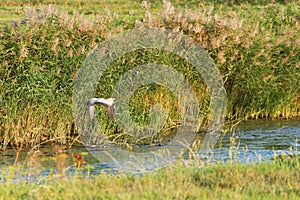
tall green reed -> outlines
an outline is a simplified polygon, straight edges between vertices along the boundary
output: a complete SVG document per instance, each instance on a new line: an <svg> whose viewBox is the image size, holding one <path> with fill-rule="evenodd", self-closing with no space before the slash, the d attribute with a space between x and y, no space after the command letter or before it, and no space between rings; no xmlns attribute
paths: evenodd
<svg viewBox="0 0 300 200"><path fill-rule="evenodd" d="M107 36L103 33L108 30L107 26L110 20L108 15L104 17L98 16L99 24L93 23L76 13L70 18L66 12L61 12L52 7L49 7L38 12L35 10L27 10L27 19L23 22L4 27L1 31L2 38L1 43L2 50L0 55L2 67L1 74L2 101L1 114L1 142L4 149L9 143L12 145L26 144L31 145L47 140L56 138L61 143L66 143L67 139L74 130L72 119L71 101L73 81L76 76L76 72L84 59L88 51L92 49ZM25 139L22 141L17 141L21 138Z"/></svg>
<svg viewBox="0 0 300 200"><path fill-rule="evenodd" d="M44 9L37 10L31 9L26 10L27 19L1 28L0 32L1 38L0 44L1 50L0 55L1 69L0 78L1 102L0 114L0 129L2 149L9 144L18 145L22 143L30 145L48 140L66 143L68 139L76 133L72 121L71 101L73 82L76 76L76 72L89 51L104 40L132 27L150 26L155 27L164 27L173 31L182 32L192 38L205 48L216 63L222 73L227 93L227 119L271 117L292 117L299 116L300 73L299 52L300 45L299 1L282 4L273 3L265 6L254 6L247 4L231 7L206 3L197 8L174 7L169 1L164 1L164 11L159 14L153 14L147 6L143 7L145 15L143 20L137 20L135 24L121 19L107 11L92 18L88 18L75 11L71 13L59 10L51 6ZM139 64L154 62L170 65L184 74L196 91L203 110L203 124L207 123L209 116L205 113L209 105L209 98L207 89L200 76L193 67L182 59L170 54L153 50L143 50L139 52L133 52L116 61L106 73L107 77L102 79L98 89L98 96L109 97L114 84L125 71ZM149 104L160 102L174 102L176 106L176 102L168 91L156 86L152 94L150 89L145 87L137 93L132 104L133 116L147 124ZM174 124L178 119L178 113L174 112L168 124ZM154 99L145 97L145 94L151 94ZM174 104L166 106L171 110ZM147 99L143 103L138 99ZM134 109L142 107L141 111ZM19 138L24 138L21 143Z"/></svg>

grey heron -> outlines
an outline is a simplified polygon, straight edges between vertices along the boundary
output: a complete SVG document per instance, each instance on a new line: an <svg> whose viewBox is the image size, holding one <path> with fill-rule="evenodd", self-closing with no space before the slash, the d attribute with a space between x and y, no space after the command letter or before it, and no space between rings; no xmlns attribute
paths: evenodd
<svg viewBox="0 0 300 200"><path fill-rule="evenodd" d="M114 121L115 119L115 113L114 102L114 98L104 99L106 98L91 98L93 99L89 99L87 103L87 111L90 118L91 119L93 120L94 119L95 105L98 104L103 105L106 109L108 113L110 120Z"/></svg>

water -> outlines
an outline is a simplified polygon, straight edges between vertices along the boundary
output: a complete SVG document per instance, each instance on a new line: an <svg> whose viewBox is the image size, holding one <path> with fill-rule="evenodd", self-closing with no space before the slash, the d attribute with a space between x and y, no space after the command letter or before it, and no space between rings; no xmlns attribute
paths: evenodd
<svg viewBox="0 0 300 200"><path fill-rule="evenodd" d="M300 144L300 119L276 120L262 119L240 123L236 128L234 136L230 134L225 135L219 143L215 147L212 153L208 156L210 161L226 161L234 159L236 161L246 163L253 162L266 161L271 159L276 155L291 155L296 153ZM102 172L117 173L121 170L116 162L110 161L100 162L89 153L84 146L75 146L69 149L61 146L44 145L37 148L39 151L22 151L18 160L19 163L28 163L23 167L31 169L29 173L22 173L23 168L14 176L13 180L17 181L23 179L29 182L34 179L40 181L51 174L57 174L62 173L62 170L67 168L65 175L77 173L84 175L88 173L94 174L98 174ZM6 172L7 166L12 166L15 159L15 151L9 148L7 151L0 153L0 181L5 181ZM84 160L93 168L91 169L84 168L78 172L73 165L76 160L73 155L83 153ZM93 151L104 151L105 147L102 149L97 148ZM203 156L199 150L199 159ZM128 158L134 162L134 158Z"/></svg>
<svg viewBox="0 0 300 200"><path fill-rule="evenodd" d="M240 124L237 128L235 136L236 140L235 146L238 146L238 148L233 148L232 153L236 158L239 162L251 162L266 161L271 159L275 156L282 155L289 155L294 154L298 151L300 135L300 119L276 120L262 119L260 120L250 121ZM222 143L222 147L218 148L215 148L214 152L218 155L220 159L226 160L230 159L230 146L233 144L230 141L230 135L224 137Z"/></svg>

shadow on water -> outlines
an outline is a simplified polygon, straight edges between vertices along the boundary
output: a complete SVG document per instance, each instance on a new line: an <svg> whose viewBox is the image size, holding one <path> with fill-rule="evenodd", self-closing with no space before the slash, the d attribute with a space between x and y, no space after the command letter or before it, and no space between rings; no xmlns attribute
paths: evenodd
<svg viewBox="0 0 300 200"><path fill-rule="evenodd" d="M300 119L276 120L263 119L244 122L238 125L234 133L228 133L218 142L209 158L209 161L230 161L232 160L245 163L250 162L256 162L270 160L276 155L287 155L294 154L298 151L300 134ZM22 175L22 171L19 176L15 176L28 181L34 177L38 176L40 180L52 174L58 174L71 175L83 173L99 174L103 172L118 173L119 169L117 164L113 162L99 162L90 154L84 146L74 146L71 148L65 148L61 146L44 145L33 151L22 151L18 161L20 163L27 163L21 166L31 170L31 174ZM5 181L5 177L7 166L13 166L15 155L14 150L10 148L0 154L0 181ZM75 166L77 161L74 155L82 155L89 168L78 171ZM198 158L206 160L202 157L201 150L199 150ZM105 147L102 149L97 148L95 151L105 151Z"/></svg>

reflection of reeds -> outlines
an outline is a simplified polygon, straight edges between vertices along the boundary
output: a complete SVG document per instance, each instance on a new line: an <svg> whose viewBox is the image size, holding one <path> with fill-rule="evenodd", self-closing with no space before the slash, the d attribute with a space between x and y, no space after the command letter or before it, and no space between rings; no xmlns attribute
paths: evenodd
<svg viewBox="0 0 300 200"><path fill-rule="evenodd" d="M298 199L300 187L298 183L299 178L300 161L298 155L282 155L274 157L274 160L268 162L252 163L245 164L237 162L233 163L213 160L204 163L201 159L193 159L187 160L183 163L179 162L160 170L150 173L146 173L142 175L142 169L135 174L112 171L105 169L95 172L100 174L96 174L89 178L89 169L83 170L77 168L78 173L70 175L63 176L59 174L51 174L47 177L43 176L30 180L33 174L28 174L28 179L23 177L27 175L28 171L18 166L1 169L0 175L1 179L0 185L1 187L0 194L3 199L18 199L26 197L34 199L64 199L68 198L77 199L163 199L213 199L217 197L221 198L225 196L240 199L252 199L255 197L262 199ZM132 163L133 167L138 163ZM35 177L40 174L36 172ZM54 162L59 162L55 158Z"/></svg>
<svg viewBox="0 0 300 200"><path fill-rule="evenodd" d="M254 6L244 4L233 9L225 6L218 9L210 5L204 5L197 10L174 7L169 1L164 1L164 11L159 15L149 13L151 9L148 4L143 5L147 12L146 19L138 22L140 26L164 27L187 34L205 48L217 64L223 76L228 97L227 112L228 119L242 118L277 117L290 117L299 116L300 72L300 43L299 2L292 2L285 5L275 4L263 6L258 9ZM70 134L74 134L71 112L71 99L73 83L77 71L88 52L103 40L115 35L128 27L135 26L129 22L123 21L117 16L112 14L107 10L90 20L77 12L70 15L53 7L48 7L37 11L32 9L26 10L27 18L24 22L6 26L0 30L1 39L0 44L1 48L0 57L1 66L0 77L0 132L1 148L5 149L9 143L17 145L21 143L32 145L50 139L59 138L56 142L65 143ZM110 96L108 88L112 88L113 84L123 74L124 70L150 61L175 66L174 68L184 74L196 91L203 116L203 124L207 124L210 115L205 113L209 106L209 98L207 89L196 70L182 59L170 54L150 50L133 52L112 64L112 68L107 73L108 77L101 80L104 88L99 88L99 95ZM165 104L170 116L167 123L171 127L179 121L178 114L174 108L175 98L167 91L158 87L153 92L148 88L141 89L133 98L132 106L133 118L142 123L148 123L149 118L148 114L151 104L161 103Z"/></svg>

